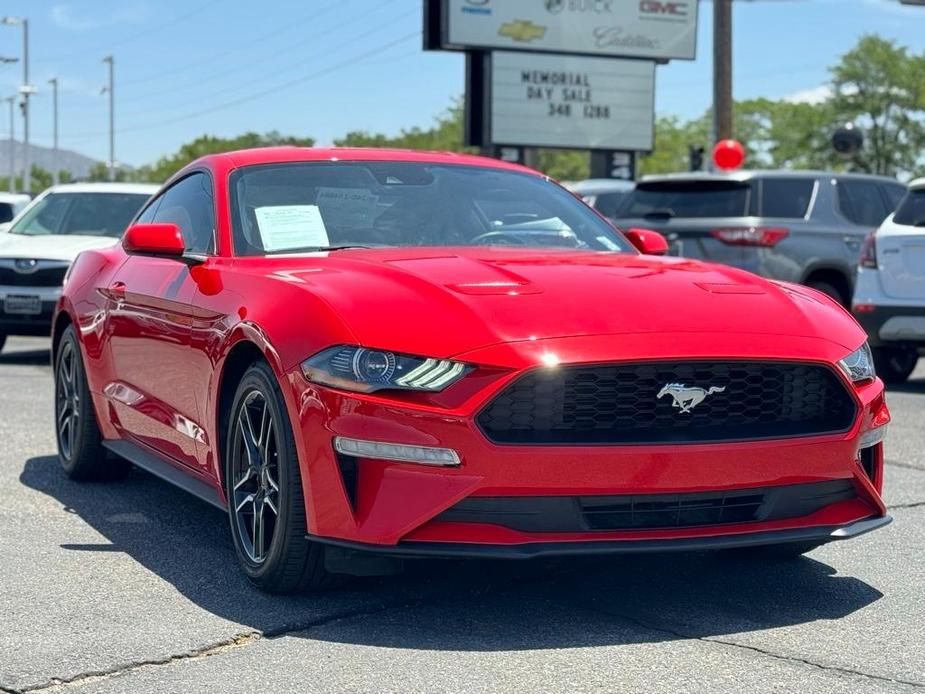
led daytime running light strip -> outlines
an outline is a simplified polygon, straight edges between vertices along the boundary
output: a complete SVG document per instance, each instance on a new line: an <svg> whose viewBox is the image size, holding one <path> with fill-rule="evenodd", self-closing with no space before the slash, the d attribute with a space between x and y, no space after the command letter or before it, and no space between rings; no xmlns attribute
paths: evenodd
<svg viewBox="0 0 925 694"><path fill-rule="evenodd" d="M399 444L361 440L344 437L335 437L334 442L334 447L337 452L354 457L387 460L437 466L459 466L461 461L457 452L452 449Z"/></svg>

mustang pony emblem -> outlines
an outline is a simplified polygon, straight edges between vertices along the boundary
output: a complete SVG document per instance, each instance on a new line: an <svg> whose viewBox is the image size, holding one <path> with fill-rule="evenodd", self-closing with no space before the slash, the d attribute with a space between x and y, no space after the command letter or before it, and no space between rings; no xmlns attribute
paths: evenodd
<svg viewBox="0 0 925 694"><path fill-rule="evenodd" d="M721 393L725 391L725 387L719 387L713 386L708 389L697 387L687 387L686 385L678 383L669 383L664 386L658 394L657 398L660 399L666 395L671 395L674 401L672 406L679 409L683 413L690 412L708 396L717 393Z"/></svg>

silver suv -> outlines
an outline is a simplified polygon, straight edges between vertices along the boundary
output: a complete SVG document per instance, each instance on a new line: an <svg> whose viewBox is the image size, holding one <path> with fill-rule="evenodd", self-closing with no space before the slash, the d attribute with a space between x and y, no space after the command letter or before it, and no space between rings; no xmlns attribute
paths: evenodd
<svg viewBox="0 0 925 694"><path fill-rule="evenodd" d="M641 227L655 229L668 237L671 254L733 265L766 277L809 285L832 296L846 306L850 305L858 260L863 241L893 211L906 190L895 179L867 175L806 171L758 171L719 174L691 173L646 177L636 185L613 215L619 228Z"/></svg>

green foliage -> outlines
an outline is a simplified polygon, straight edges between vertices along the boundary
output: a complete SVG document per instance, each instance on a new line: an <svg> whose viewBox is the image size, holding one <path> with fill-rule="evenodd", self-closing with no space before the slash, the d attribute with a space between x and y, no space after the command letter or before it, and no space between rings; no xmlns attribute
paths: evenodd
<svg viewBox="0 0 925 694"><path fill-rule="evenodd" d="M184 166L200 157L210 154L249 148L289 145L303 147L310 147L314 145L314 139L282 135L274 131L263 134L248 132L233 138L223 138L207 135L202 136L191 142L184 145L175 153L160 159L152 165L142 167L130 172L117 171L117 180L130 180L148 182L162 182ZM93 170L90 180L107 180L104 164L101 170ZM101 178L93 177L103 174Z"/></svg>
<svg viewBox="0 0 925 694"><path fill-rule="evenodd" d="M32 165L30 183L31 193L38 194L53 184L53 178L52 173L39 166ZM59 173L59 183L65 183L71 182L72 178L70 171L62 170ZM14 191L21 191L24 189L22 176L17 174L14 178ZM0 191L9 191L9 176L4 176L0 178Z"/></svg>

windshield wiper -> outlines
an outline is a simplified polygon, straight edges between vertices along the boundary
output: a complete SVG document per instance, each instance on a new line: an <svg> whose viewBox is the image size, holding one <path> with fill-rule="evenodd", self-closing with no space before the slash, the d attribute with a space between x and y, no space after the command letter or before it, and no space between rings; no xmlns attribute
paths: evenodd
<svg viewBox="0 0 925 694"><path fill-rule="evenodd" d="M288 254L305 253L320 252L335 251L353 249L367 249L371 248L370 246L354 244L343 244L345 245L327 246L316 246L281 249L277 249L265 252L266 255L281 254Z"/></svg>
<svg viewBox="0 0 925 694"><path fill-rule="evenodd" d="M643 213L642 217L660 217L671 218L675 216L674 210L667 208L656 208Z"/></svg>

